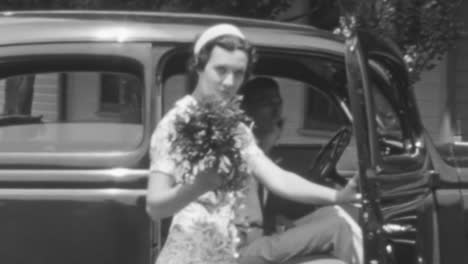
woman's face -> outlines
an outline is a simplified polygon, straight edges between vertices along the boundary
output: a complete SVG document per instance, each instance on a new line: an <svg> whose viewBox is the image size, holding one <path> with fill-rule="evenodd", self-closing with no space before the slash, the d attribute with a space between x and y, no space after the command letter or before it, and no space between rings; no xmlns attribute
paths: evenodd
<svg viewBox="0 0 468 264"><path fill-rule="evenodd" d="M214 99L225 100L229 100L233 98L242 84L244 80L247 68L248 60L247 54L241 50L236 50L230 51L215 45L212 51L209 59L204 68L198 72L198 76L197 93L202 96Z"/></svg>

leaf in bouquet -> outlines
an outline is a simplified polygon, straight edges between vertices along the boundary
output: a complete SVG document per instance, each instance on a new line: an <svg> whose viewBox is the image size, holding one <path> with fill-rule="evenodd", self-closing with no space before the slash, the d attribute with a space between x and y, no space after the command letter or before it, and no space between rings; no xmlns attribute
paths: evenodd
<svg viewBox="0 0 468 264"><path fill-rule="evenodd" d="M244 113L239 107L240 102L234 100L231 102L223 103L225 102L206 101L200 102L196 106L192 106L182 114L176 118L175 126L176 134L173 138L173 150L181 154L179 162L183 162L187 165L183 167L186 174L185 180L190 180L197 172L200 167L218 166L220 173L226 178L220 189L226 191L234 190L242 187L245 182L245 173L239 173L239 171L244 171L245 165L241 157L240 152L242 145L239 139L239 124L242 122L246 123L250 121Z"/></svg>

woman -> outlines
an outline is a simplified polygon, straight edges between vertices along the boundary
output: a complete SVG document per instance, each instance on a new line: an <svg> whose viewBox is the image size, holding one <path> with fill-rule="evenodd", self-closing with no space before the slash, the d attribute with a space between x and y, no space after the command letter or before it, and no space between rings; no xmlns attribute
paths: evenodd
<svg viewBox="0 0 468 264"><path fill-rule="evenodd" d="M243 244L239 229L249 219L241 219L238 213L245 204L244 198L248 188L233 192L213 192L221 184L222 179L212 167L198 172L192 184L181 184L181 170L176 165L175 158L170 154L171 144L170 137L175 134L174 124L176 116L194 104L208 98L227 101L233 98L249 73L255 57L255 51L238 28L228 24L219 24L211 27L204 31L196 41L193 48L192 69L197 78L195 89L192 94L180 99L158 124L151 141L151 163L147 199L147 210L152 219L160 219L174 215L167 240L157 260L158 264L194 263L207 264L215 263L226 264L237 264L238 250ZM340 191L312 183L293 173L283 170L268 158L257 145L251 130L242 123L239 128L241 132L239 136L244 143L241 151L242 157L249 168L253 176L273 192L286 198L301 202L319 204L330 204L356 202L361 197L356 192L356 185L353 181Z"/></svg>

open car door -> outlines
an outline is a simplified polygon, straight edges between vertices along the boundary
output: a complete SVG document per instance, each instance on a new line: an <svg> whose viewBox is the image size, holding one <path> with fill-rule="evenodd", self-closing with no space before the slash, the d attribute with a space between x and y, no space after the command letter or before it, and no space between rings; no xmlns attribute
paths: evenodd
<svg viewBox="0 0 468 264"><path fill-rule="evenodd" d="M372 98L371 91L369 87L369 80L367 68L367 61L359 41L359 35L356 31L352 35L347 35L346 46L346 59L348 86L352 112L353 114L353 129L357 144L358 162L358 167L360 176L360 184L363 197L363 205L360 217L360 224L363 230L364 255L365 263L371 263L375 261L386 263L388 261L383 257L386 243L385 238L377 234L382 233L383 218L382 211L379 203L378 203L380 196L374 180L377 173L377 155L373 147L376 143L375 132L375 121L372 115L373 109L373 104L369 98Z"/></svg>
<svg viewBox="0 0 468 264"><path fill-rule="evenodd" d="M436 210L436 196L434 191L437 187L438 174L430 149L425 143L427 139L416 108L413 94L409 86L407 70L401 56L391 43L357 30L351 25L346 32L346 60L348 88L353 116L353 126L357 149L361 188L363 199L360 221L363 230L365 263L399 263L403 261L410 263L440 263L438 228L439 217ZM396 131L387 132L378 112L383 109L376 93L382 94L392 110L393 118L399 122ZM384 81L375 82L379 78Z"/></svg>

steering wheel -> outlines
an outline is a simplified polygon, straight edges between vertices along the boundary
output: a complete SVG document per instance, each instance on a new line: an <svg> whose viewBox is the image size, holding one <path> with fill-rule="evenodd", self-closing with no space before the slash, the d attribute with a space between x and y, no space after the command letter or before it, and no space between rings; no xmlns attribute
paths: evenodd
<svg viewBox="0 0 468 264"><path fill-rule="evenodd" d="M338 161L345 149L348 145L350 141L352 134L351 129L346 126L339 129L332 137L327 144L324 145L318 153L314 161L312 166L309 170L308 179L321 182L333 182L337 183L341 185L346 184L347 180L336 173L331 173L335 168Z"/></svg>

